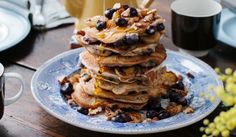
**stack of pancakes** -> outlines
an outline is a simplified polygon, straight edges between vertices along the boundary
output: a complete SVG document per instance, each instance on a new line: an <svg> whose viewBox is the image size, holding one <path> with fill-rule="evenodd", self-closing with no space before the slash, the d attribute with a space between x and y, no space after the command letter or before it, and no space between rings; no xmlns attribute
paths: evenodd
<svg viewBox="0 0 236 137"><path fill-rule="evenodd" d="M80 54L80 59L82 66L80 73L80 78L78 83L74 84L74 91L72 94L72 98L81 106L87 108L107 107L107 106L119 108L131 108L137 110L142 109L150 98L158 98L167 92L170 86L174 85L178 79L175 74L167 70L162 64L167 55L164 47L159 42L159 41L165 30L163 24L164 20L158 15L156 10L142 9L134 9L118 3L109 11L113 13L111 17L97 16L91 18L86 21L87 27L77 32L76 37L78 43L87 49ZM103 26L98 26L103 23ZM123 19L127 20L125 23Z"/></svg>

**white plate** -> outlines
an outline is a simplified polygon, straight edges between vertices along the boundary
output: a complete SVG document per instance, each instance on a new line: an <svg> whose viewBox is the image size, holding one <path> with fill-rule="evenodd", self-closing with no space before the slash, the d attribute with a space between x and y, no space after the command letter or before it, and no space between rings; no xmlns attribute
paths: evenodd
<svg viewBox="0 0 236 137"><path fill-rule="evenodd" d="M21 41L29 34L31 27L29 20L21 15L15 12L2 8L0 8L0 52L5 50L9 48L14 46Z"/></svg>

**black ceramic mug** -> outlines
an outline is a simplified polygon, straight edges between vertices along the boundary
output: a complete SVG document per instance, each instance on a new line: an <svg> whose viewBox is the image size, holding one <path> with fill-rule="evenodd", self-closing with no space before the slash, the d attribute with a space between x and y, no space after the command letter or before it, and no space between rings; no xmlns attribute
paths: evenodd
<svg viewBox="0 0 236 137"><path fill-rule="evenodd" d="M222 7L219 3L213 0L175 0L171 5L171 13L172 19L171 23L172 29L172 38L173 42L179 49L182 52L188 53L198 57L206 55L210 49L211 49L216 45L216 41L215 38L218 32L219 25Z"/></svg>
<svg viewBox="0 0 236 137"><path fill-rule="evenodd" d="M8 73L4 73L4 68L2 64L0 62L0 119L1 119L4 113L4 106L10 105L11 104L18 100L21 96L22 96L23 92L25 85L24 87L24 82L22 76L20 74L13 72ZM20 89L15 96L9 98L5 98L5 79L7 78L14 78L18 79L21 83L21 87Z"/></svg>

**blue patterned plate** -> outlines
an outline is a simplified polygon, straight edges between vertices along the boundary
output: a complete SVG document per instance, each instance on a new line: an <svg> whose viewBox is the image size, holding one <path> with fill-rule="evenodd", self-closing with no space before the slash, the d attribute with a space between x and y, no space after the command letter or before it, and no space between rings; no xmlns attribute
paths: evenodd
<svg viewBox="0 0 236 137"><path fill-rule="evenodd" d="M107 121L101 116L87 116L79 113L68 105L62 97L60 93L60 86L56 79L60 76L69 74L77 69L78 69L77 65L79 61L79 54L84 48L81 48L73 50L61 54L48 61L40 67L34 75L32 79L31 87L33 95L36 100L47 112L61 120L73 125L90 130L101 132L123 134L140 134L161 132L175 129L187 126L196 122L202 119L212 112L216 108L220 101L218 98L213 103L201 95L215 96L214 92L210 91L208 85L217 86L222 86L222 82L217 79L217 76L210 66L195 58L191 56L167 50L167 58L164 63L168 69L174 71L174 72L183 76L183 80L189 92L187 96L188 100L192 103L190 105L195 109L194 113L190 114L180 113L178 115L162 120L150 123L119 123ZM194 75L195 78L190 78L185 75L189 72Z"/></svg>

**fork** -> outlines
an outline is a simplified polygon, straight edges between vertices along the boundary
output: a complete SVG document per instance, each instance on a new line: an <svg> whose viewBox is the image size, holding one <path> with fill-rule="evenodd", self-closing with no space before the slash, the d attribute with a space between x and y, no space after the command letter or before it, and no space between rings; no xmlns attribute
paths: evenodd
<svg viewBox="0 0 236 137"><path fill-rule="evenodd" d="M42 30L45 29L46 22L45 18L42 13L42 7L44 0L36 0L35 10L33 16L33 27L38 30Z"/></svg>

